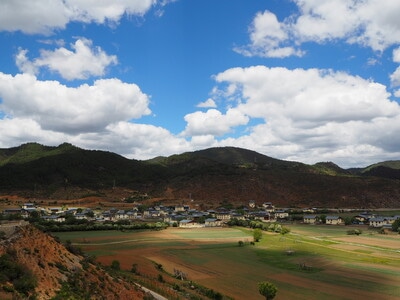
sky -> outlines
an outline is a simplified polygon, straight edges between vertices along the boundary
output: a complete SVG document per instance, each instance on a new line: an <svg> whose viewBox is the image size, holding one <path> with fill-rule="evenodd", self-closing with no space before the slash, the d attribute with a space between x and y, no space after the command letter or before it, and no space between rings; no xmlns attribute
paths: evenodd
<svg viewBox="0 0 400 300"><path fill-rule="evenodd" d="M329 160L344 168L365 167L376 162L400 159L400 1L395 0L83 0L0 0L0 148L8 148L31 142L54 146L67 142L82 148L115 152L128 158L141 160L213 147L233 146L249 149L275 158L312 164Z"/></svg>

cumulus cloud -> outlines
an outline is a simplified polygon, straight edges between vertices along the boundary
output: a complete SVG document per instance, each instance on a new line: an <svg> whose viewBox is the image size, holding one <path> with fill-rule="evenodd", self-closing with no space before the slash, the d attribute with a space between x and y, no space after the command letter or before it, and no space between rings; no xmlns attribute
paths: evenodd
<svg viewBox="0 0 400 300"><path fill-rule="evenodd" d="M216 108L217 106L215 102L212 98L208 98L207 100L198 104L197 107L202 108Z"/></svg>
<svg viewBox="0 0 400 300"><path fill-rule="evenodd" d="M149 103L149 97L141 91L139 87L134 84L124 83L117 79L104 79L95 81L93 85L84 84L77 87L68 87L56 81L40 81L35 76L28 74L19 74L15 76L0 73L0 97L2 101L0 109L13 118L30 118L35 121L44 129L68 133L73 132L78 133L83 132L100 131L110 124L120 121L124 121L150 114Z"/></svg>
<svg viewBox="0 0 400 300"><path fill-rule="evenodd" d="M119 59L114 55L108 55L99 47L93 47L91 40L81 38L71 45L72 51L62 47L53 51L41 50L40 55L41 56L31 61L27 58L27 50L21 48L16 56L16 63L20 71L34 75L38 73L39 68L47 67L50 71L59 73L63 78L68 80L81 79L87 79L92 76L103 76L108 66L117 64Z"/></svg>
<svg viewBox="0 0 400 300"><path fill-rule="evenodd" d="M304 54L297 47L305 42L314 42L322 44L331 41L340 39L350 44L358 44L362 46L369 47L375 51L381 52L389 47L400 43L400 20L397 15L400 8L400 1L387 1L384 6L380 0L367 0L363 1L343 0L332 1L328 0L317 1L313 0L294 0L299 12L279 22L276 15L268 11L257 13L249 29L250 39L249 45L234 49L247 56L284 57Z"/></svg>
<svg viewBox="0 0 400 300"><path fill-rule="evenodd" d="M206 112L202 112L198 111L190 114L187 114L184 118L187 123L185 130L182 134L188 136L206 135L221 136L230 131L235 127L240 125L244 125L248 123L249 118L238 110L234 109L228 109L225 115L221 113L221 112L215 109L210 109Z"/></svg>
<svg viewBox="0 0 400 300"><path fill-rule="evenodd" d="M249 30L251 43L247 46L243 47L238 47L233 50L246 56L252 56L254 55L266 57L279 57L279 58L296 55L297 56L302 56L303 52L294 48L293 46L284 46L290 42L290 27L284 23L280 23L275 15L268 11L257 13Z"/></svg>
<svg viewBox="0 0 400 300"><path fill-rule="evenodd" d="M334 72L329 70L305 69L268 68L264 66L256 66L247 68L234 68L218 74L215 78L220 86L236 87L235 91L215 91L219 96L233 93L241 95L241 101L233 109L252 119L257 118L265 121L252 127L249 134L236 139L230 138L218 142L222 144L232 144L257 150L275 157L311 162L316 158L325 158L349 166L350 157L362 157L367 161L386 151L388 157L399 155L400 146L395 132L399 127L400 107L398 103L390 100L390 95L383 85L341 72Z"/></svg>
<svg viewBox="0 0 400 300"><path fill-rule="evenodd" d="M129 158L138 159L147 159L163 155L170 155L193 150L191 144L184 139L174 136L167 130L163 128L150 125L127 122L122 121L110 124L103 130L96 132L85 132L77 135L67 133L44 129L35 120L27 118L5 118L0 120L0 132L2 132L2 137L0 140L0 148L6 148L20 145L29 141L34 141L46 145L51 145L55 146L65 142L67 142L85 149L92 149L110 151L117 153Z"/></svg>
<svg viewBox="0 0 400 300"><path fill-rule="evenodd" d="M84 133L80 135L72 137L71 142L85 148L106 150L115 152L130 158L139 159L146 159L153 158L157 156L165 156L188 151L192 149L189 143L183 138L175 136L164 128L146 124L137 124L130 122L121 121L108 125L103 132Z"/></svg>
<svg viewBox="0 0 400 300"><path fill-rule="evenodd" d="M391 85L395 87L400 86L400 67L397 67L397 68L390 76ZM393 62L398 63L400 63L400 48L397 48L393 50ZM396 91L394 95L397 97L399 97L399 91Z"/></svg>
<svg viewBox="0 0 400 300"><path fill-rule="evenodd" d="M99 1L91 0L66 0L34 1L15 0L11 1L0 1L0 31L21 31L25 33L32 34L38 33L43 34L50 34L56 29L64 29L69 22L74 21L89 23L93 22L100 23L115 23L119 21L123 15L144 15L158 1L154 0L124 0L120 1L108 0Z"/></svg>
<svg viewBox="0 0 400 300"><path fill-rule="evenodd" d="M34 120L30 118L18 118L20 117L12 118L7 117L0 120L0 129L1 135L0 144L0 148L5 148L18 146L29 141L33 141L47 145L58 145L62 143L67 140L65 134L59 132L49 131L43 130L39 124Z"/></svg>

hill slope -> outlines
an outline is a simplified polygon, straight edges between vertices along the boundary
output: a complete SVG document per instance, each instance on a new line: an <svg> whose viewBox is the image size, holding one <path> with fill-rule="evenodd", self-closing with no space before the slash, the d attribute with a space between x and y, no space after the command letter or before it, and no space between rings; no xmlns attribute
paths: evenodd
<svg viewBox="0 0 400 300"><path fill-rule="evenodd" d="M1 266L0 273L2 279L0 283L2 287L0 294L0 299L22 299L21 295L25 297L34 295L38 299L49 299L53 297L61 290L57 299L82 299L90 296L90 299L144 299L144 293L136 288L133 284L128 283L119 278L113 278L102 268L94 265L81 256L71 253L61 244L48 235L40 231L31 225L6 224L0 226L0 230L8 230L8 236L0 242L0 260ZM22 268L22 273L17 271Z"/></svg>
<svg viewBox="0 0 400 300"><path fill-rule="evenodd" d="M0 149L0 193L22 193L26 196L50 198L62 197L65 199L82 195L71 193L77 189L86 192L99 192L116 187L138 191L160 199L197 200L196 204L206 207L214 207L225 201L238 205L246 205L250 199L259 202L270 201L282 206L369 207L400 207L400 191L399 182L396 176L384 176L390 172L386 170L383 175L377 172L382 166L372 166L367 170L360 169L356 171L345 170L330 162L320 163L312 165L275 159L250 150L232 147L213 148L164 157L159 157L145 161L131 160L110 152L84 150L65 144L55 147L47 147L36 144L27 144L20 147L9 149ZM397 170L389 167L390 171L396 174Z"/></svg>

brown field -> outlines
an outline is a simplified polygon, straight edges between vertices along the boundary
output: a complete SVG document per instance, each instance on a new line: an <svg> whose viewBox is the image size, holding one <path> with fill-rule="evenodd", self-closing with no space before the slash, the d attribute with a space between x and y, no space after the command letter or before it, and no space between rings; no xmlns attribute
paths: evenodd
<svg viewBox="0 0 400 300"><path fill-rule="evenodd" d="M261 281L272 281L278 288L276 299L367 299L389 300L400 299L400 253L395 249L400 249L400 235L383 235L347 236L343 227L337 230L333 236L328 236L333 232L322 232L325 227L304 230L299 225L291 228L292 232L283 239L279 234L266 233L260 243L238 247L238 241L252 241L251 232L238 229L221 228L205 229L187 229L171 228L161 231L129 232L125 233L105 232L99 235L84 232L79 235L67 237L87 251L96 255L99 261L105 265L110 265L113 260L118 260L123 269L129 270L136 263L140 274L156 278L160 271L156 269L154 263L161 264L166 272L163 276L167 282L181 283L167 274L172 274L175 268L187 273L188 279L235 299L262 299L257 290L257 283ZM299 270L298 263L304 263L313 267L311 271ZM293 249L295 253L289 256L285 254L285 249ZM61 233L60 238L66 238Z"/></svg>

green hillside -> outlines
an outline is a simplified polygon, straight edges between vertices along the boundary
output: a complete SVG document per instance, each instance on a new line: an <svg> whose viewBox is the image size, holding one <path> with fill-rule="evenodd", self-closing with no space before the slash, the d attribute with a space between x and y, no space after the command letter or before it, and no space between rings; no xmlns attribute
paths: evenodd
<svg viewBox="0 0 400 300"><path fill-rule="evenodd" d="M30 143L8 149L0 149L0 193L22 193L36 197L52 197L56 194L60 196L75 188L89 190L95 192L112 188L116 186L145 193L154 197L184 199L190 194L205 203L218 203L229 200L239 205L245 203L250 199L261 201L269 201L286 206L313 206L400 207L399 169L390 168L396 166L395 161L385 165L372 166L363 172L345 170L330 162L320 163L312 165L275 159L250 150L232 147L213 148L142 161L126 158L111 152L81 149L68 144L52 147Z"/></svg>

